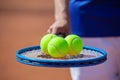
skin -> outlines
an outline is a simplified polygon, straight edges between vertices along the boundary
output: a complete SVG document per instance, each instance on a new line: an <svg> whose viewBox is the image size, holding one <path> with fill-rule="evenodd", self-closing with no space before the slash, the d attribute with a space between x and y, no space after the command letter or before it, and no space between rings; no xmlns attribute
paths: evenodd
<svg viewBox="0 0 120 80"><path fill-rule="evenodd" d="M70 34L71 31L69 17L69 10L68 12L69 8L68 10L69 0L54 0L55 6L55 20L53 24L49 27L48 32L48 33L57 34L62 34L66 35Z"/></svg>

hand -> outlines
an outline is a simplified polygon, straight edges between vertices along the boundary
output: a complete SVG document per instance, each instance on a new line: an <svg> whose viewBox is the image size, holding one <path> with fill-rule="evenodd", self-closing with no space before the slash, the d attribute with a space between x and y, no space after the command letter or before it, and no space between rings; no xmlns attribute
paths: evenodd
<svg viewBox="0 0 120 80"><path fill-rule="evenodd" d="M62 34L63 35L67 35L71 33L70 24L67 20L58 20L60 21L55 21L50 27L48 30L48 33L56 34L57 35Z"/></svg>

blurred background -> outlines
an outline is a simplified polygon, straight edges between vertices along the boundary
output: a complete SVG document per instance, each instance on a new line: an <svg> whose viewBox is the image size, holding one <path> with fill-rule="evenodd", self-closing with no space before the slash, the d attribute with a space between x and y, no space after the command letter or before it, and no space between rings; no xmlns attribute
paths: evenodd
<svg viewBox="0 0 120 80"><path fill-rule="evenodd" d="M53 22L54 20L54 5L53 0L0 0L0 55L1 53L0 60L0 80L71 80L71 79L68 68L51 68L37 67L20 64L21 63L16 62L15 57L15 53L18 49L30 46L39 45L39 42L42 36L45 35L48 28Z"/></svg>

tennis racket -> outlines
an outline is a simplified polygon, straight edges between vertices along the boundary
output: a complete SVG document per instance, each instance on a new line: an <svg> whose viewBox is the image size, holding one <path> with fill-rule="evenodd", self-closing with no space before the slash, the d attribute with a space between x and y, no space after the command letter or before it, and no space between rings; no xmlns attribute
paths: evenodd
<svg viewBox="0 0 120 80"><path fill-rule="evenodd" d="M67 67L79 67L92 66L100 64L106 61L107 59L107 53L105 51L98 48L96 48L89 46L84 46L82 51L80 52L81 53L75 56L66 56L66 58L62 59L55 59L49 56L42 53L40 49L40 46L33 46L29 47L23 48L17 51L16 54L16 60L21 63L24 64L33 66L48 67L64 68Z"/></svg>

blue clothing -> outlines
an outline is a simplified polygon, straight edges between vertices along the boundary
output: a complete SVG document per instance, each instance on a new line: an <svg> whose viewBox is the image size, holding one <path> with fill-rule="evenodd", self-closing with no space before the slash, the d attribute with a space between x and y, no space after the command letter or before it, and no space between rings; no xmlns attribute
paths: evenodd
<svg viewBox="0 0 120 80"><path fill-rule="evenodd" d="M76 34L82 37L98 37L115 36L120 36L120 0L70 0L70 6L69 4L70 10L70 18L72 29L72 33L75 34Z"/></svg>

